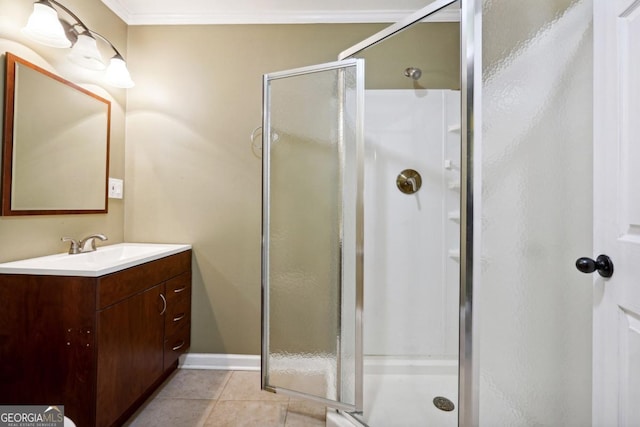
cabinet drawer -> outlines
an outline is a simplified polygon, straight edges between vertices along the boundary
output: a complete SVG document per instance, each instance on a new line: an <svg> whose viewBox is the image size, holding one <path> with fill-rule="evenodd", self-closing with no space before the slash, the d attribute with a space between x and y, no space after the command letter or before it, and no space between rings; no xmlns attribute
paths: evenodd
<svg viewBox="0 0 640 427"><path fill-rule="evenodd" d="M176 279L185 273L190 277L191 263L191 250L190 250L136 266L98 278L98 293L97 297L99 310L154 286L168 279L174 278ZM167 283L172 282L169 279Z"/></svg>
<svg viewBox="0 0 640 427"><path fill-rule="evenodd" d="M166 295L168 302L175 298L179 298L186 293L190 293L191 285L191 272L187 272L171 279L166 282Z"/></svg>
<svg viewBox="0 0 640 427"><path fill-rule="evenodd" d="M190 322L185 324L174 334L170 336L165 340L164 357L164 368L166 369L171 365L176 362L180 355L186 352L190 345Z"/></svg>
<svg viewBox="0 0 640 427"><path fill-rule="evenodd" d="M184 325L190 323L191 315L191 297L190 290L188 289L180 294L180 298L167 299L167 308L165 320L165 336L170 337L177 333Z"/></svg>

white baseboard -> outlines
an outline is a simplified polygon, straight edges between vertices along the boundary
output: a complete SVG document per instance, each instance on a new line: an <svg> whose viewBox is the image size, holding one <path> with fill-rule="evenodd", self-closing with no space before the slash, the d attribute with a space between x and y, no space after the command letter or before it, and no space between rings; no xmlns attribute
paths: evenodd
<svg viewBox="0 0 640 427"><path fill-rule="evenodd" d="M456 359L437 359L405 358L366 356L364 360L364 374L457 374L458 368ZM180 357L179 368L184 369L238 370L249 371L259 371L261 367L261 359L259 355L220 354L198 353L188 353ZM331 368L324 359L311 358L293 361L275 357L272 361L272 367L276 370L294 370L306 373L315 372L319 373L330 372Z"/></svg>
<svg viewBox="0 0 640 427"><path fill-rule="evenodd" d="M260 355L218 354L188 353L180 357L179 369L198 369L227 370L258 371L261 366Z"/></svg>

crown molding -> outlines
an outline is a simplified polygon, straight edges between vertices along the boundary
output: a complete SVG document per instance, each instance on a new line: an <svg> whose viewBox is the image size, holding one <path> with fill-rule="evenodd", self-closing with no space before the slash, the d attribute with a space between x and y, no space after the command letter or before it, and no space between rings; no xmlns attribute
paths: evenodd
<svg viewBox="0 0 640 427"><path fill-rule="evenodd" d="M391 23L399 21L414 12L414 10L354 10L348 11L334 10L320 10L310 11L306 10L288 11L262 11L219 13L167 14L147 14L132 12L125 7L120 0L102 0L104 4L120 17L127 25L206 25L239 24L301 24L378 23ZM430 22L459 22L460 14L458 10L443 10L438 13L436 17L426 20Z"/></svg>
<svg viewBox="0 0 640 427"><path fill-rule="evenodd" d="M102 0L103 3L127 24L130 25L128 19L131 13L127 7L119 0Z"/></svg>

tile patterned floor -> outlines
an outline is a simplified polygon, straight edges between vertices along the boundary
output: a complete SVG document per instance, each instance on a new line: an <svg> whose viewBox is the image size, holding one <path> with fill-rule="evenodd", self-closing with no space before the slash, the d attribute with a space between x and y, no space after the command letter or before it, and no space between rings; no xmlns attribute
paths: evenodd
<svg viewBox="0 0 640 427"><path fill-rule="evenodd" d="M325 407L260 390L260 372L243 371L190 370L180 369L170 376L147 402L139 409L124 426L131 427L247 427L304 427L325 426Z"/></svg>

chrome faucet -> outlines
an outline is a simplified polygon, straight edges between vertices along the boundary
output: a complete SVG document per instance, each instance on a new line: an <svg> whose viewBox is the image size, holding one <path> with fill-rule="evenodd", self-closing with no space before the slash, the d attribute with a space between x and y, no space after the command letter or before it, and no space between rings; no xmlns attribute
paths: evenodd
<svg viewBox="0 0 640 427"><path fill-rule="evenodd" d="M102 241L109 240L106 236L102 234L93 234L78 241L72 238L68 237L63 237L61 240L64 242L68 241L71 242L70 245L69 254L76 254L95 251L96 249L95 240L98 239Z"/></svg>

